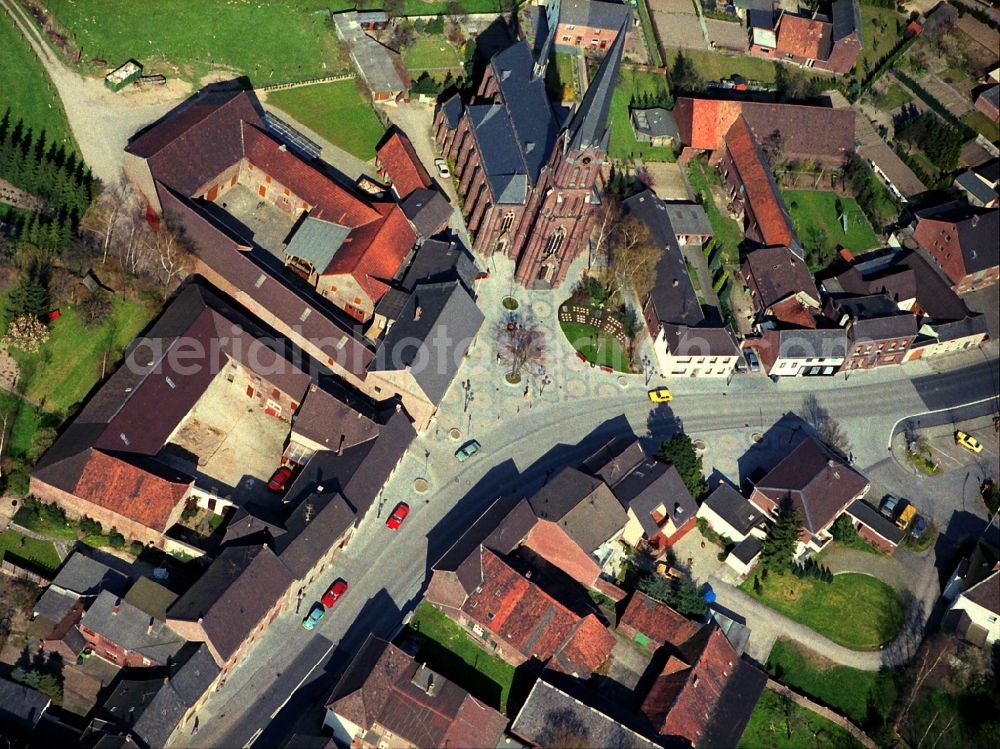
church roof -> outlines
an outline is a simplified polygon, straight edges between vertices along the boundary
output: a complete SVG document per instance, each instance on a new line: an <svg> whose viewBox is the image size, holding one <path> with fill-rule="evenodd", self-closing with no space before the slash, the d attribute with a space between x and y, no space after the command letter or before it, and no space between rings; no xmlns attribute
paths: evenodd
<svg viewBox="0 0 1000 749"><path fill-rule="evenodd" d="M616 38L591 82L569 126L570 141L569 148L578 151L593 148L606 149L609 132L608 119L614 89L616 84L628 26L630 22L627 12Z"/></svg>

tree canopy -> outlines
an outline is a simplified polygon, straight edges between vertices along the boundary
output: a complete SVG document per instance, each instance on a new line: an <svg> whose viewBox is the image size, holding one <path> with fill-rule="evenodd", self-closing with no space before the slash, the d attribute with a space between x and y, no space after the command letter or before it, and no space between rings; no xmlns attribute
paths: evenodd
<svg viewBox="0 0 1000 749"><path fill-rule="evenodd" d="M699 499L707 493L707 483L702 475L703 467L702 459L697 453L690 437L682 432L662 442L657 457L662 461L675 467L688 490L695 499Z"/></svg>

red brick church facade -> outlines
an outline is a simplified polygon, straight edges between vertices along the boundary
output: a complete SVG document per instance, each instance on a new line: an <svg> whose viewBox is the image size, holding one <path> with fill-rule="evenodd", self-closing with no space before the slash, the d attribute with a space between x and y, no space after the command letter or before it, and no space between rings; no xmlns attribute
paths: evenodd
<svg viewBox="0 0 1000 749"><path fill-rule="evenodd" d="M564 127L559 127L545 92L545 65L536 63L527 42L521 41L492 57L473 100L464 104L457 95L440 106L435 116L435 137L442 154L453 164L464 201L463 212L477 252L487 256L499 251L515 259L515 279L529 288L557 287L565 278L571 262L587 249L603 184L602 168L605 163L609 133L608 113L626 36L622 29L594 77L580 105ZM547 60L551 35L538 56Z"/></svg>

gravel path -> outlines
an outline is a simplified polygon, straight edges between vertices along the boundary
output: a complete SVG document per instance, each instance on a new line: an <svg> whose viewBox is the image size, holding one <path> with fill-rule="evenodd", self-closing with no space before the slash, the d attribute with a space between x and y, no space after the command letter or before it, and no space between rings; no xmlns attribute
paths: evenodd
<svg viewBox="0 0 1000 749"><path fill-rule="evenodd" d="M13 0L0 0L0 5L32 47L56 88L65 110L73 134L85 160L94 175L107 185L117 182L121 175L125 144L135 132L160 118L190 93L190 85L178 80L172 80L165 86L143 91L129 89L116 94L105 88L102 79L82 77L63 64L44 37L33 24L25 10Z"/></svg>

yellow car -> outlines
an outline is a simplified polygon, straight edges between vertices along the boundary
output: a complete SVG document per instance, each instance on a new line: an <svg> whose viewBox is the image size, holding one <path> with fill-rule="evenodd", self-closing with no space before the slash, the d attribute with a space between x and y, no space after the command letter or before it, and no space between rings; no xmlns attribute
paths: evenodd
<svg viewBox="0 0 1000 749"><path fill-rule="evenodd" d="M661 403L670 402L672 399L672 395L669 389L665 387L658 387L648 391L648 396L649 400L655 403Z"/></svg>
<svg viewBox="0 0 1000 749"><path fill-rule="evenodd" d="M956 443L977 454L982 452L983 448L982 444L975 438L963 431L957 431L955 434L955 439Z"/></svg>

